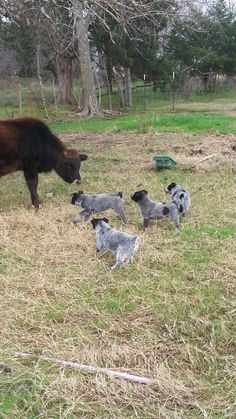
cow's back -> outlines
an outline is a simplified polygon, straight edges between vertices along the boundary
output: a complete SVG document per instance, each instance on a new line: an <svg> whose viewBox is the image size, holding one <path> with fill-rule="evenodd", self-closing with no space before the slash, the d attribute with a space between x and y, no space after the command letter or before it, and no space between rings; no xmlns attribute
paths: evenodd
<svg viewBox="0 0 236 419"><path fill-rule="evenodd" d="M0 121L0 160L4 160L7 164L11 164L16 160L21 162L21 167L19 169L30 171L45 172L52 170L56 163L59 154L63 149L63 145L61 142L42 121L32 118L21 118L2 121Z"/></svg>

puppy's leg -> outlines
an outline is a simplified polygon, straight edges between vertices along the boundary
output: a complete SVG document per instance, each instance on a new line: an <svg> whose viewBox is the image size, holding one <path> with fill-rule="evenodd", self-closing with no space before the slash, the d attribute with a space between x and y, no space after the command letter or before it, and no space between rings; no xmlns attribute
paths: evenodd
<svg viewBox="0 0 236 419"><path fill-rule="evenodd" d="M73 222L75 225L81 218L84 219L86 222L91 214L91 211L87 210L83 210L77 214L74 219Z"/></svg>
<svg viewBox="0 0 236 419"><path fill-rule="evenodd" d="M122 248L118 248L116 256L116 261L115 266L114 264L111 268L111 270L116 270L122 267L125 260L127 256L124 252Z"/></svg>
<svg viewBox="0 0 236 419"><path fill-rule="evenodd" d="M129 252L128 258L128 262L129 264L133 263L134 257L137 252L138 252L139 248L139 242L138 238L136 238L134 246L130 253Z"/></svg>
<svg viewBox="0 0 236 419"><path fill-rule="evenodd" d="M101 239L97 234L96 239L96 251L97 253L100 252L101 248L102 250L103 244Z"/></svg>
<svg viewBox="0 0 236 419"><path fill-rule="evenodd" d="M121 199L120 201L116 206L115 210L125 225L127 223L125 210L125 206L123 201Z"/></svg>
<svg viewBox="0 0 236 419"><path fill-rule="evenodd" d="M180 221L179 213L177 207L173 209L170 213L170 217L174 223L176 228L177 229L179 230L181 228Z"/></svg>
<svg viewBox="0 0 236 419"><path fill-rule="evenodd" d="M148 227L149 223L149 219L148 218L144 218L143 221L142 229L144 232L147 227Z"/></svg>
<svg viewBox="0 0 236 419"><path fill-rule="evenodd" d="M74 225L75 224L80 220L81 216L81 212L77 213L73 221Z"/></svg>
<svg viewBox="0 0 236 419"><path fill-rule="evenodd" d="M92 213L92 211L86 210L84 210L84 212L83 217L85 221L87 221Z"/></svg>
<svg viewBox="0 0 236 419"><path fill-rule="evenodd" d="M112 272L114 270L120 269L122 267L123 263L121 260L117 260L115 264L115 266L114 264L111 268Z"/></svg>

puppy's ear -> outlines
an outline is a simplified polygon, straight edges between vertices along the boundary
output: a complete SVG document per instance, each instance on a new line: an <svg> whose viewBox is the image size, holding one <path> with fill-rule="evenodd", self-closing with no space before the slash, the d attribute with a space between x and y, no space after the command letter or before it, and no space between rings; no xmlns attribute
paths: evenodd
<svg viewBox="0 0 236 419"><path fill-rule="evenodd" d="M87 155L82 153L83 154L79 153L80 160L83 161L87 159L89 157Z"/></svg>
<svg viewBox="0 0 236 419"><path fill-rule="evenodd" d="M122 198L123 197L123 193L121 192L119 192L116 194Z"/></svg>
<svg viewBox="0 0 236 419"><path fill-rule="evenodd" d="M177 185L175 184L177 183L173 182L169 184L167 188L168 191L170 191Z"/></svg>
<svg viewBox="0 0 236 419"><path fill-rule="evenodd" d="M98 224L99 220L100 219L96 219L94 217L91 221L92 225L93 225L93 229L95 229L97 224Z"/></svg>
<svg viewBox="0 0 236 419"><path fill-rule="evenodd" d="M77 193L73 193L71 196L71 204L74 205L75 205L76 200L78 196L78 194Z"/></svg>
<svg viewBox="0 0 236 419"><path fill-rule="evenodd" d="M147 192L149 191L145 190L140 191L144 193L147 195L149 193Z"/></svg>
<svg viewBox="0 0 236 419"><path fill-rule="evenodd" d="M103 221L106 223L109 223L109 220L107 218L103 217L102 220Z"/></svg>
<svg viewBox="0 0 236 419"><path fill-rule="evenodd" d="M80 190L79 192L78 190L78 194L84 194L84 192Z"/></svg>

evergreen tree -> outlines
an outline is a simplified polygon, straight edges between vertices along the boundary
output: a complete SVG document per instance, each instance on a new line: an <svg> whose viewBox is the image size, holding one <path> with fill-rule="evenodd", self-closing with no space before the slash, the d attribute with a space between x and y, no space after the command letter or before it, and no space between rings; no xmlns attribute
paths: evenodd
<svg viewBox="0 0 236 419"><path fill-rule="evenodd" d="M226 0L215 0L205 12L197 11L189 17L189 19L182 23L176 23L170 32L167 49L166 52L175 64L175 68L188 69L194 74L201 74L203 79L204 91L208 91L209 74L215 74L234 75L236 71L236 25L235 16L227 4Z"/></svg>
<svg viewBox="0 0 236 419"><path fill-rule="evenodd" d="M6 21L1 23L0 30L0 36L2 45L10 50L12 50L15 52L17 60L21 67L21 75L29 77L33 75L35 70L35 57L36 47L35 38L35 34L33 30L30 26L24 25L16 25L11 22Z"/></svg>

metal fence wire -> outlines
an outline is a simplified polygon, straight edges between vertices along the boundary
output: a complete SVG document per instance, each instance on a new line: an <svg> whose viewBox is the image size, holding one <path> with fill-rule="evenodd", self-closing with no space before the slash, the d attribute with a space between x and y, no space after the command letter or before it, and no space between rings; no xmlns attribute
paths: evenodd
<svg viewBox="0 0 236 419"><path fill-rule="evenodd" d="M206 82L203 77L186 77L172 79L169 83L157 82L151 82L143 80L133 80L131 85L132 97L132 108L125 105L125 83L123 83L123 98L121 98L120 89L114 84L111 89L101 82L99 86L97 84L97 95L102 109L113 111L125 111L130 109L138 112L153 111L163 112L205 109L212 112L217 111L224 112L231 103L235 102L236 88L236 77L226 77L217 75L213 77L209 77ZM75 79L73 87L74 106L59 106L58 101L58 85L52 76L40 82L38 79L30 79L15 77L2 77L0 80L0 114L1 118L10 118L27 115L46 117L48 113L56 116L73 110L78 111L80 103L82 89L79 80ZM96 77L96 82L98 83L98 78Z"/></svg>

